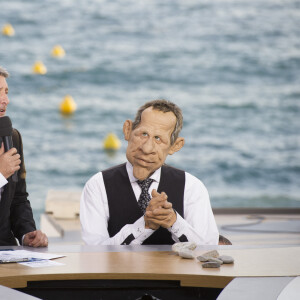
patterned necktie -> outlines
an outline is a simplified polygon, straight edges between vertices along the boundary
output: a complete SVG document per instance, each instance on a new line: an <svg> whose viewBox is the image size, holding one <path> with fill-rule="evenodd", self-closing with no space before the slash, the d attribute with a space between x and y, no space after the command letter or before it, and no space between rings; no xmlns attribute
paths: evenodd
<svg viewBox="0 0 300 300"><path fill-rule="evenodd" d="M149 178L141 181L139 179L137 182L141 188L142 190L141 194L138 201L138 204L140 208L143 213L144 214L148 205L148 204L151 199L150 195L148 191L150 186L154 180Z"/></svg>

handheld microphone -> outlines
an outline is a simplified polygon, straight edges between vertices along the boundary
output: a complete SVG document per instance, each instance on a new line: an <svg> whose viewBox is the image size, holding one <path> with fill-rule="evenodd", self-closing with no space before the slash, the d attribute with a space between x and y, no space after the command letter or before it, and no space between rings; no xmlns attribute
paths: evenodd
<svg viewBox="0 0 300 300"><path fill-rule="evenodd" d="M4 146L4 147L5 153L13 147L12 134L13 130L11 121L9 117L8 116L4 116L0 118L0 144L2 139ZM16 182L18 181L17 174L17 170L12 176L13 181Z"/></svg>

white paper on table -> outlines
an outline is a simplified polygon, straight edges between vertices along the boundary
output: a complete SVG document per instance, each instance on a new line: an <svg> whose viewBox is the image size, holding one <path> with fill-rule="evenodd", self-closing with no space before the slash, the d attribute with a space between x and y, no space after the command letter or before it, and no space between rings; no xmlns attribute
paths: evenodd
<svg viewBox="0 0 300 300"><path fill-rule="evenodd" d="M38 261L25 262L17 263L19 264L34 268L44 267L57 266L66 265L64 264L56 261L46 260L36 260Z"/></svg>
<svg viewBox="0 0 300 300"><path fill-rule="evenodd" d="M43 259L47 260L57 258L63 257L66 255L60 255L48 253L38 252L31 251L25 250L3 250L5 251L0 251L0 260L14 259L29 258Z"/></svg>

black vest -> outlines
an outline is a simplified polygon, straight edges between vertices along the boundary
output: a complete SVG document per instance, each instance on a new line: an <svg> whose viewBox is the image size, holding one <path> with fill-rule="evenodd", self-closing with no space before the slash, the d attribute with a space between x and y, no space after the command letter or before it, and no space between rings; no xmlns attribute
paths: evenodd
<svg viewBox="0 0 300 300"><path fill-rule="evenodd" d="M143 215L139 207L129 179L126 168L126 164L121 164L121 165L108 169L102 172L108 200L109 212L108 231L111 238L116 234L127 224L132 224ZM183 217L184 215L184 208L183 204L185 180L185 172L166 165L163 165L161 169L161 176L158 191L160 193L164 191L168 196L168 201L172 203L174 209ZM142 243L145 245L164 244L173 244L174 242L169 231L166 229L161 227Z"/></svg>

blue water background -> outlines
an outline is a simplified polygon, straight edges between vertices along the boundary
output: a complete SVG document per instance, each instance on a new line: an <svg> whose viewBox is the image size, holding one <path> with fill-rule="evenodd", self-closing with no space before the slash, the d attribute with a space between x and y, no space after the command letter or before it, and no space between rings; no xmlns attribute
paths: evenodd
<svg viewBox="0 0 300 300"><path fill-rule="evenodd" d="M184 128L181 135L187 140L183 149L167 159L167 163L190 172L204 182L210 192L212 207L300 207L300 2L293 0L228 0L206 1L186 0L182 1L170 0L135 1L131 0L88 0L6 1L0 0L0 26L10 22L17 32L14 37L0 36L0 65L5 66L12 74L8 80L10 101L8 113L15 127L22 132L27 172L27 185L36 221L43 210L48 189L81 190L88 179L98 171L125 161L126 143L123 139L122 126L125 119L133 119L137 108L149 99L164 98L174 101L182 108L184 116ZM65 118L59 113L58 106L66 94L72 95L78 105L78 110L71 118ZM114 132L122 141L122 148L112 156L103 150L103 140L109 132ZM31 69L36 60L42 60L49 70L45 76L34 75ZM52 47L58 43L67 51L64 59L54 59L50 54Z"/></svg>

